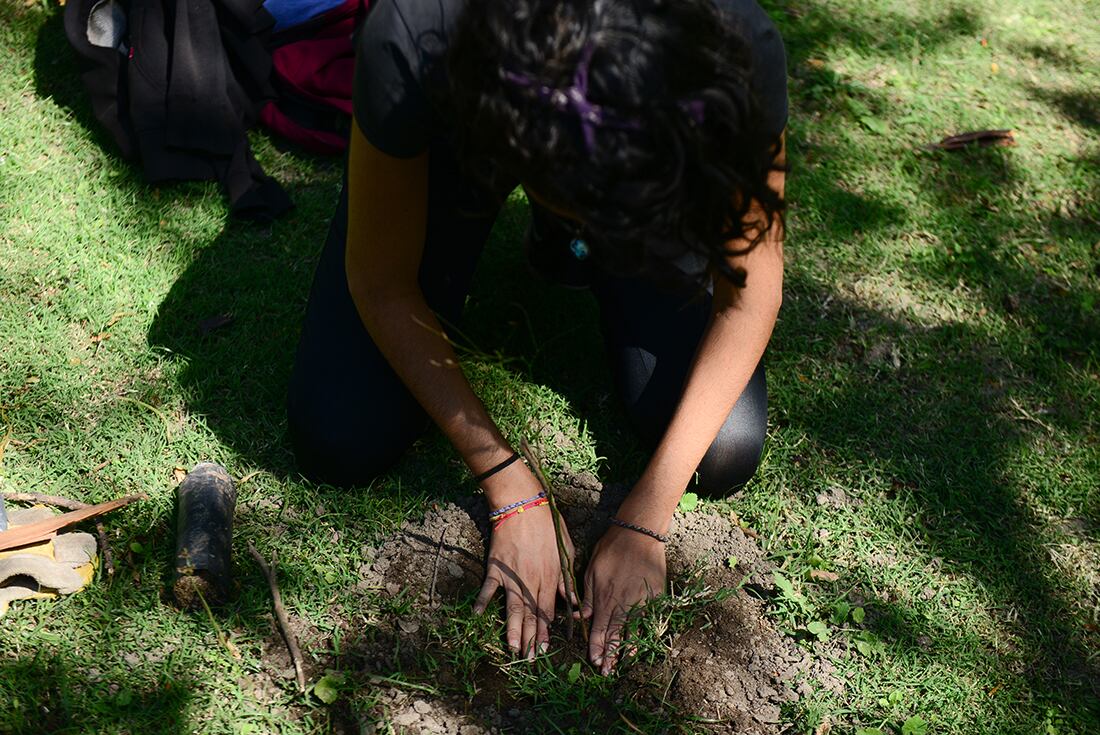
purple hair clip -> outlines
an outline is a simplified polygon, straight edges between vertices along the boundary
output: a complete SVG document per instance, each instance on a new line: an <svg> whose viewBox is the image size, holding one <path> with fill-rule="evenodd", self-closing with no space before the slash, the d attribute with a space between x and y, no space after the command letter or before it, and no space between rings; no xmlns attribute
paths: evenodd
<svg viewBox="0 0 1100 735"><path fill-rule="evenodd" d="M589 153L595 148L595 132L598 127L607 127L625 130L642 130L642 122L636 117L622 115L588 100L588 74L595 47L588 43L583 50L575 71L571 86L564 89L554 88L527 75L503 69L501 73L503 80L521 88L532 90L537 97L558 111L577 115L586 149ZM699 99L680 101L678 106L697 124L702 124L704 117L704 102Z"/></svg>

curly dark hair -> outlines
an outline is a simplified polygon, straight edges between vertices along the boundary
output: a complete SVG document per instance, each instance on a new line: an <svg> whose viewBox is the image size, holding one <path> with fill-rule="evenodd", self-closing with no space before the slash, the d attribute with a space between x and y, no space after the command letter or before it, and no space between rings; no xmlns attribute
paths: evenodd
<svg viewBox="0 0 1100 735"><path fill-rule="evenodd" d="M455 32L446 63L450 113L458 117L458 153L478 177L496 188L518 181L583 222L595 260L612 273L705 283L709 269L686 273L675 264L700 259L741 287L747 273L729 266L725 257L749 252L784 209L784 200L766 184L781 142L767 133L761 107L751 88L752 60L748 43L708 0L471 0ZM580 64L587 70L587 101L606 114L604 124L584 125L577 109L552 105L547 93L572 87ZM747 249L733 250L727 243L756 231ZM758 203L764 222L746 222L754 202Z"/></svg>

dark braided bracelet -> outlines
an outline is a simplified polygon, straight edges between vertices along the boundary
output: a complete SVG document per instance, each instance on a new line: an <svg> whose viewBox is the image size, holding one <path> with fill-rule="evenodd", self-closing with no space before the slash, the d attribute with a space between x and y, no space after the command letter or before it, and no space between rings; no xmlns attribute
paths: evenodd
<svg viewBox="0 0 1100 735"><path fill-rule="evenodd" d="M474 477L475 483L480 484L485 480L508 467L521 458L519 452L513 452L513 454L503 461L486 471Z"/></svg>
<svg viewBox="0 0 1100 735"><path fill-rule="evenodd" d="M650 529L637 525L623 521L615 517L610 518L611 523L618 526L650 537L662 543L667 544L669 540L668 536L660 534Z"/></svg>

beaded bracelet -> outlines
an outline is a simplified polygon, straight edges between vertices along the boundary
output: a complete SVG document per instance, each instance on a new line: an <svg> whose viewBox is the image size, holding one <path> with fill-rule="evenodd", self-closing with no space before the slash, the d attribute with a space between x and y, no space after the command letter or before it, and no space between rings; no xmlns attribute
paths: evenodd
<svg viewBox="0 0 1100 735"><path fill-rule="evenodd" d="M493 530L497 530L505 521L512 517L523 513L531 509L539 507L543 505L547 505L549 501L546 497L542 497L525 504L512 511L505 514L494 519Z"/></svg>
<svg viewBox="0 0 1100 735"><path fill-rule="evenodd" d="M610 522L615 525L650 537L666 545L669 540L668 536L660 534L648 528L623 521L615 517L611 517Z"/></svg>
<svg viewBox="0 0 1100 735"><path fill-rule="evenodd" d="M492 511L489 514L490 521L496 520L499 516L524 505L535 501L542 498L546 498L546 494L543 490L535 496L522 500Z"/></svg>
<svg viewBox="0 0 1100 735"><path fill-rule="evenodd" d="M486 471L474 477L475 484L479 484L490 477L501 471L520 459L520 454L514 451L513 454L503 461Z"/></svg>

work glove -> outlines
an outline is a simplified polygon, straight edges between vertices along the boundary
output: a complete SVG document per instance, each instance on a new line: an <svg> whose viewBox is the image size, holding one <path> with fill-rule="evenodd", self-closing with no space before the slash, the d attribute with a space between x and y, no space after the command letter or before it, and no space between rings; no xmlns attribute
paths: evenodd
<svg viewBox="0 0 1100 735"><path fill-rule="evenodd" d="M91 582L97 562L95 537L83 532L60 533L50 540L0 552L0 618L6 613L12 600L52 598L77 592ZM42 505L26 509L7 510L9 527L13 528L52 517L54 512Z"/></svg>

